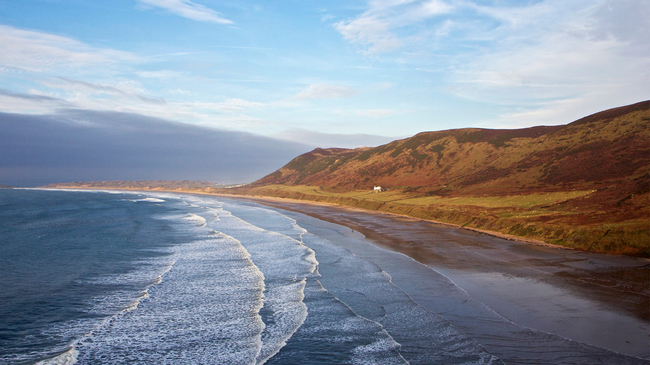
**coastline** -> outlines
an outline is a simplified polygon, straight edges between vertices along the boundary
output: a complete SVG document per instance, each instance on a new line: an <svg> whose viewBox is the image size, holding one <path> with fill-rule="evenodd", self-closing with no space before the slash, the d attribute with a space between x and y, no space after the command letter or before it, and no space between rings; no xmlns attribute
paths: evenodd
<svg viewBox="0 0 650 365"><path fill-rule="evenodd" d="M650 259L584 252L550 245L536 245L507 239L447 224L440 224L415 218L338 206L271 199L263 201L233 197L237 200L246 200L282 210L302 225L325 232L322 236L334 241L363 240L376 247L396 254L382 258L367 247L351 253L374 260L390 274L396 284L421 305L437 313L471 335L482 339L490 352L504 343L489 347L495 336L493 326L495 318L485 320L494 312L524 331L516 336L533 337L540 335L539 331L593 346L646 359L650 359L650 309L650 291L648 287ZM459 299L455 293L441 298L439 290L431 290L431 282L444 281L468 295ZM512 328L503 331L511 334Z"/></svg>
<svg viewBox="0 0 650 365"><path fill-rule="evenodd" d="M377 214L404 218L433 223L458 229L466 230L511 241L534 245L550 247L569 250L579 250L575 248L558 245L535 239L512 235L494 231L481 229L424 218L414 217L409 215L362 208L327 202L312 201L289 198L258 195L248 195L217 193L213 193L189 190L175 190L155 189L145 190L141 189L119 188L105 187L107 188L91 187L55 187L46 189L62 189L99 190L113 190L137 192L160 192L214 196L237 199L271 203L292 203L319 206L326 206L335 207L372 214Z"/></svg>
<svg viewBox="0 0 650 365"><path fill-rule="evenodd" d="M488 309L525 329L548 333L575 341L646 359L650 358L648 343L650 292L647 281L650 274L650 259L585 252L543 243L529 242L497 233L483 232L455 225L406 216L324 203L281 198L177 191L93 188L84 190L117 190L146 193L167 193L212 196L264 205L287 213L302 226L308 226L333 242L361 240L380 249L392 252L382 264L392 277L394 282L422 306L438 313L447 313L445 318L469 333L490 343L492 334L489 324L478 325L466 322L477 308L471 307L458 314L448 314L469 300L479 306L484 304ZM439 280L456 287L467 293L468 298L455 302L456 297L431 291L427 280ZM375 250L367 247L354 255L363 255ZM379 256L368 256L369 259L377 261Z"/></svg>
<svg viewBox="0 0 650 365"><path fill-rule="evenodd" d="M496 208L488 208L468 202L459 205L402 203L398 195L398 200L375 199L350 196L343 194L310 194L299 191L276 189L223 189L162 186L148 186L122 184L114 184L90 183L86 185L79 183L64 184L52 187L60 188L104 189L108 188L131 191L159 191L249 199L272 202L302 202L306 204L319 204L412 218L463 229L522 243L581 251L646 258L650 258L647 231L650 227L646 219L623 217L615 214L609 218L606 211L577 208L577 211L565 211L561 209L537 210L508 205L505 201L498 203ZM529 200L519 197L517 201L531 204Z"/></svg>
<svg viewBox="0 0 650 365"><path fill-rule="evenodd" d="M494 231L486 230L449 223L430 219L414 217L408 215L360 208L332 203L308 201L288 198L261 196L245 196L233 194L214 194L204 193L208 195L221 196L236 199L244 199L249 198L255 201L266 202L270 204L276 203L278 204L291 203L320 206L328 206L333 207L371 214L383 215L428 222L457 229L467 230L490 236L512 241L534 245L552 247L560 249L577 250L574 248L553 244L540 240L532 239L503 233Z"/></svg>

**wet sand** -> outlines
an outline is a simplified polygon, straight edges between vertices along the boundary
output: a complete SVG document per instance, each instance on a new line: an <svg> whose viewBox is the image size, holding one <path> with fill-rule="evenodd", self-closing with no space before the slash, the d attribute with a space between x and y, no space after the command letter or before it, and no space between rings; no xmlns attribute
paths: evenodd
<svg viewBox="0 0 650 365"><path fill-rule="evenodd" d="M235 198L239 200L248 200L284 210L310 232L350 249L352 253L375 262L391 275L394 282L420 305L442 316L451 323L472 336L488 350L508 363L557 362L571 363L571 358L589 354L605 363L620 362L618 358L607 359L610 351L650 360L650 260L637 258L590 253L554 247L524 243L417 219L350 208L280 199L263 199Z"/></svg>

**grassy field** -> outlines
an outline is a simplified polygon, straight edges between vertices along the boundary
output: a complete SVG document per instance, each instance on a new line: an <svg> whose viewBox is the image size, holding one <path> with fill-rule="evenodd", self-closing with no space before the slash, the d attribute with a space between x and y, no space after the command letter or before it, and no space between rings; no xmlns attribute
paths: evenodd
<svg viewBox="0 0 650 365"><path fill-rule="evenodd" d="M586 196L594 190L558 192L501 196L489 196L485 197L479 196L450 197L434 196L423 197L400 190L390 190L378 193L370 190L364 190L341 193L335 193L326 191L317 187L309 186L268 185L263 190L274 190L286 192L292 192L327 197L342 197L381 202L391 202L403 204L423 206L432 205L459 206L475 206L489 208L502 208L507 207L530 208L541 206L546 206L576 198Z"/></svg>
<svg viewBox="0 0 650 365"><path fill-rule="evenodd" d="M617 217L616 212L580 207L580 201L591 196L594 190L583 190L522 194L502 196L425 196L402 189L393 189L378 193L368 190L362 190L339 193L328 191L318 187L301 185L293 186L276 184L240 190L227 188L229 193L289 198L308 201L327 203L398 214L459 225L463 227L491 231L581 250L646 257L650 257L650 220L638 217ZM638 203L641 210L648 210L647 194L643 195L644 202Z"/></svg>

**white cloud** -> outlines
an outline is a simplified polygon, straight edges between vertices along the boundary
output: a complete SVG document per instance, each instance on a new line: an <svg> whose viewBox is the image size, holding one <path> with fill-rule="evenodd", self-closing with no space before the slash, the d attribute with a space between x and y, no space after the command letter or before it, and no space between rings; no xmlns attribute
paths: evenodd
<svg viewBox="0 0 650 365"><path fill-rule="evenodd" d="M422 3L418 9L418 14L422 17L426 17L436 15L445 14L451 12L453 8L449 5L441 1L437 1L429 1Z"/></svg>
<svg viewBox="0 0 650 365"><path fill-rule="evenodd" d="M334 24L335 29L347 40L353 43L369 47L363 52L369 54L391 52L403 47L405 43L410 41L395 34L398 30L411 27L429 18L452 12L454 8L450 5L440 0L416 1L412 0L382 1L370 1L368 10L353 20L340 21Z"/></svg>
<svg viewBox="0 0 650 365"><path fill-rule="evenodd" d="M208 22L212 22L220 24L233 24L233 21L222 17L220 13L203 5L187 0L138 0L140 3L156 7L162 8L172 13L180 16L186 18L198 21Z"/></svg>
<svg viewBox="0 0 650 365"><path fill-rule="evenodd" d="M595 25L592 31L592 36L598 39L602 39L613 38L627 45L625 52L630 55L642 56L646 56L650 55L650 43L647 38L650 33L650 2L646 1L624 0L607 0L594 14Z"/></svg>
<svg viewBox="0 0 650 365"><path fill-rule="evenodd" d="M500 22L499 27L483 34L484 40L492 45L454 70L448 92L461 97L485 103L518 106L517 110L501 115L495 126L509 125L515 127L538 124L562 124L604 109L632 103L650 98L650 48L640 34L650 33L650 18L636 14L650 14L650 2L618 1L581 1L567 2L556 0L547 0L530 6L507 8L475 7L479 11Z"/></svg>
<svg viewBox="0 0 650 365"><path fill-rule="evenodd" d="M490 5L472 0L462 1L372 0L365 11L356 17L333 24L344 39L362 48L366 54L399 51L397 62L403 61L412 70L432 71L446 76L438 81L449 94L506 110L494 123L520 125L565 123L595 111L650 99L650 43L647 36L650 32L650 1L622 0L545 0L521 3L494 2Z"/></svg>
<svg viewBox="0 0 650 365"><path fill-rule="evenodd" d="M192 92L188 90L178 88L176 89L169 89L165 91L170 94L187 95L192 95Z"/></svg>
<svg viewBox="0 0 650 365"><path fill-rule="evenodd" d="M137 75L144 78L165 79L176 78L180 77L184 74L181 72L170 70L160 70L158 71L141 71L134 73Z"/></svg>
<svg viewBox="0 0 650 365"><path fill-rule="evenodd" d="M402 43L396 36L391 33L389 25L385 20L374 17L363 17L350 21L342 21L335 24L336 30L340 32L345 39L351 42L371 46L364 52L369 53L380 53L393 51L401 47Z"/></svg>
<svg viewBox="0 0 650 365"><path fill-rule="evenodd" d="M354 96L359 92L355 89L347 86L320 84L313 84L297 94L291 99L296 100L314 100L332 98L346 98Z"/></svg>
<svg viewBox="0 0 650 365"><path fill-rule="evenodd" d="M398 113L398 111L394 109L368 109L364 110L359 110L354 113L357 115L362 116L379 117L383 117L393 115L397 113Z"/></svg>
<svg viewBox="0 0 650 365"><path fill-rule="evenodd" d="M71 38L34 31L20 29L0 24L0 65L15 70L25 70L33 72L40 72L56 70L76 70L103 65L105 72L109 66L125 62L135 62L139 61L138 57L130 53L108 49L95 48Z"/></svg>
<svg viewBox="0 0 650 365"><path fill-rule="evenodd" d="M264 104L236 98L228 98L213 102L202 102L166 101L146 87L151 78L183 78L185 73L168 70L136 72L138 65L150 59L110 49L98 48L70 38L0 25L0 77L11 82L20 81L25 87L10 90L0 87L0 111L11 113L36 114L54 114L62 110L76 109L81 110L125 112L207 126L237 129L252 127L267 126L273 123L257 117L245 114L247 110L264 106ZM165 95L174 94L184 96L194 94L189 90L169 88L164 90Z"/></svg>
<svg viewBox="0 0 650 365"><path fill-rule="evenodd" d="M256 102L247 101L242 99L232 98L219 103L202 103L207 106L208 104L213 105L213 109L216 110L228 112L238 112L243 111L247 108L256 107L260 107L264 105L264 104Z"/></svg>
<svg viewBox="0 0 650 365"><path fill-rule="evenodd" d="M392 141L396 138L376 135L364 134L334 134L324 133L300 129L292 129L274 135L275 138L283 139L306 144L316 147L326 148L330 147L345 148L370 147L378 146Z"/></svg>
<svg viewBox="0 0 650 365"><path fill-rule="evenodd" d="M29 93L19 93L0 88L0 111L7 113L18 113L41 114L45 114L50 113L53 109L70 107L73 105L67 101L60 98L56 95L45 93L38 90L30 90Z"/></svg>
<svg viewBox="0 0 650 365"><path fill-rule="evenodd" d="M123 103L127 103L132 99L136 99L146 103L157 104L165 104L164 99L149 96L139 83L132 80L118 79L110 85L108 84L95 83L71 79L63 77L58 77L42 83L50 88L66 92L67 96L70 100L86 100L97 96L104 97L108 96L113 98L122 99Z"/></svg>

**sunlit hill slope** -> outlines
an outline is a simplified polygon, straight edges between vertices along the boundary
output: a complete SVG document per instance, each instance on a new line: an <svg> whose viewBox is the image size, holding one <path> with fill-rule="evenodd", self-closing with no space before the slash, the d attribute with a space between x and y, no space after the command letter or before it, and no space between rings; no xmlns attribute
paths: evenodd
<svg viewBox="0 0 650 365"><path fill-rule="evenodd" d="M317 149L297 157L282 168L250 185L241 192L323 201L388 211L507 233L588 250L648 255L650 210L650 100L601 112L562 126L544 126L513 130L465 129L423 133L374 148L344 149ZM381 186L390 190L377 194L371 193L374 186Z"/></svg>

